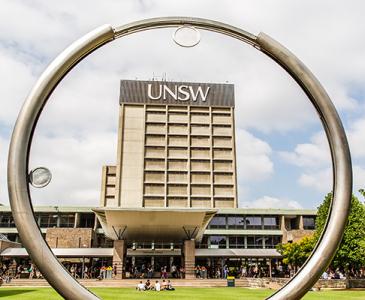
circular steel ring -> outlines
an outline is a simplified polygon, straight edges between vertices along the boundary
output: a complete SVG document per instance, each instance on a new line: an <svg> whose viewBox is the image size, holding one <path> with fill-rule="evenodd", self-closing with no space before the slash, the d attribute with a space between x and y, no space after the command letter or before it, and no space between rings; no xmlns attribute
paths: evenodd
<svg viewBox="0 0 365 300"><path fill-rule="evenodd" d="M97 299L99 298L78 283L58 261L43 238L34 217L29 191L29 184L27 179L29 154L33 133L42 110L53 91L65 75L79 62L96 49L117 38L144 30L189 25L201 29L217 32L235 38L251 45L267 55L284 68L299 85L307 95L319 114L330 146L333 169L333 198L327 223L321 236L312 254L293 278L283 287L267 299L299 299L313 286L330 263L341 241L349 212L352 189L352 174L351 159L347 140L343 126L334 106L326 92L319 82L305 65L287 49L264 33L256 36L240 29L226 24L206 19L179 17L165 17L144 20L113 28L109 25L105 25L96 29L75 42L66 49L51 63L40 77L25 101L18 117L13 133L10 146L8 162L8 185L10 202L15 222L22 242L33 260L50 284L66 299Z"/></svg>

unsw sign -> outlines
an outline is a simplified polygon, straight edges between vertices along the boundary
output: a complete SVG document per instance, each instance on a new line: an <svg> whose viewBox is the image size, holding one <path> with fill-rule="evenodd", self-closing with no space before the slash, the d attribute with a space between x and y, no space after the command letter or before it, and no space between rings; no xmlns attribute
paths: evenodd
<svg viewBox="0 0 365 300"><path fill-rule="evenodd" d="M191 105L214 106L234 106L234 86L230 84L200 83L181 82L153 81L121 80L120 99L120 103L131 103L164 104Z"/></svg>

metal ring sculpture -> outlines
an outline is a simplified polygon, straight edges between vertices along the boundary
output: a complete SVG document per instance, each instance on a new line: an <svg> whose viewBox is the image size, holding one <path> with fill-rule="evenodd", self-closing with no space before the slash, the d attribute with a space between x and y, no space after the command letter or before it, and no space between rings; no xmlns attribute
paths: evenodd
<svg viewBox="0 0 365 300"><path fill-rule="evenodd" d="M284 286L267 299L299 299L313 286L330 263L342 238L350 207L350 202L352 190L352 174L351 159L347 139L340 119L329 97L319 82L305 65L287 49L264 33L256 36L238 28L222 23L205 19L181 17L164 17L144 20L117 27L106 25L100 27L82 37L67 48L51 63L39 78L26 100L19 114L12 136L8 161L8 185L11 208L22 242L33 260L50 284L66 299L97 299L99 298L77 282L58 261L43 238L38 226L35 220L29 191L28 172L28 161L33 133L42 110L53 91L66 74L78 63L88 55L98 48L118 38L134 33L151 29L173 27L186 25L227 35L251 45L267 55L284 68L299 85L307 95L317 111L325 129L331 152L334 182L332 203L326 226L312 254L293 278Z"/></svg>

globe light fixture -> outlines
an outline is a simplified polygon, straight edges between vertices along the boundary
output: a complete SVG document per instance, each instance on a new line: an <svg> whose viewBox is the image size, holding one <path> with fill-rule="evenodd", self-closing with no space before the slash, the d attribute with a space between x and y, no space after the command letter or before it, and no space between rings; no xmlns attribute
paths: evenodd
<svg viewBox="0 0 365 300"><path fill-rule="evenodd" d="M44 167L39 167L30 171L29 176L29 181L33 187L38 188L42 188L47 186L50 182L52 178L52 175L49 169Z"/></svg>
<svg viewBox="0 0 365 300"><path fill-rule="evenodd" d="M200 33L195 27L186 25L185 25L178 27L175 31L173 35L173 39L175 43L182 47L187 47L185 48L193 47L199 44L201 38Z"/></svg>

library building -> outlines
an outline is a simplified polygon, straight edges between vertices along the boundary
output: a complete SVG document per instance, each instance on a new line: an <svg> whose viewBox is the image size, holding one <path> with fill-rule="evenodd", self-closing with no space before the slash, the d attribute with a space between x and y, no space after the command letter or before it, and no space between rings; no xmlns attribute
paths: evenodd
<svg viewBox="0 0 365 300"><path fill-rule="evenodd" d="M88 277L96 276L102 267L112 267L114 278L160 277L165 273L170 276L190 279L199 276L206 278L222 278L228 275L239 276L243 268L248 276L259 276L271 277L281 264L281 256L274 247L279 243L295 241L314 232L316 210L263 209L238 208L234 110L235 100L233 84L196 83L184 82L122 80L120 86L118 141L115 165L101 166L101 186L99 206L91 207L45 206L34 207L35 218L43 235L54 253L66 267L75 266L75 270L81 270L79 276L85 278L84 270L89 271ZM13 220L10 207L0 205L0 260L15 271L20 264L28 265L30 260L27 251L23 248Z"/></svg>

